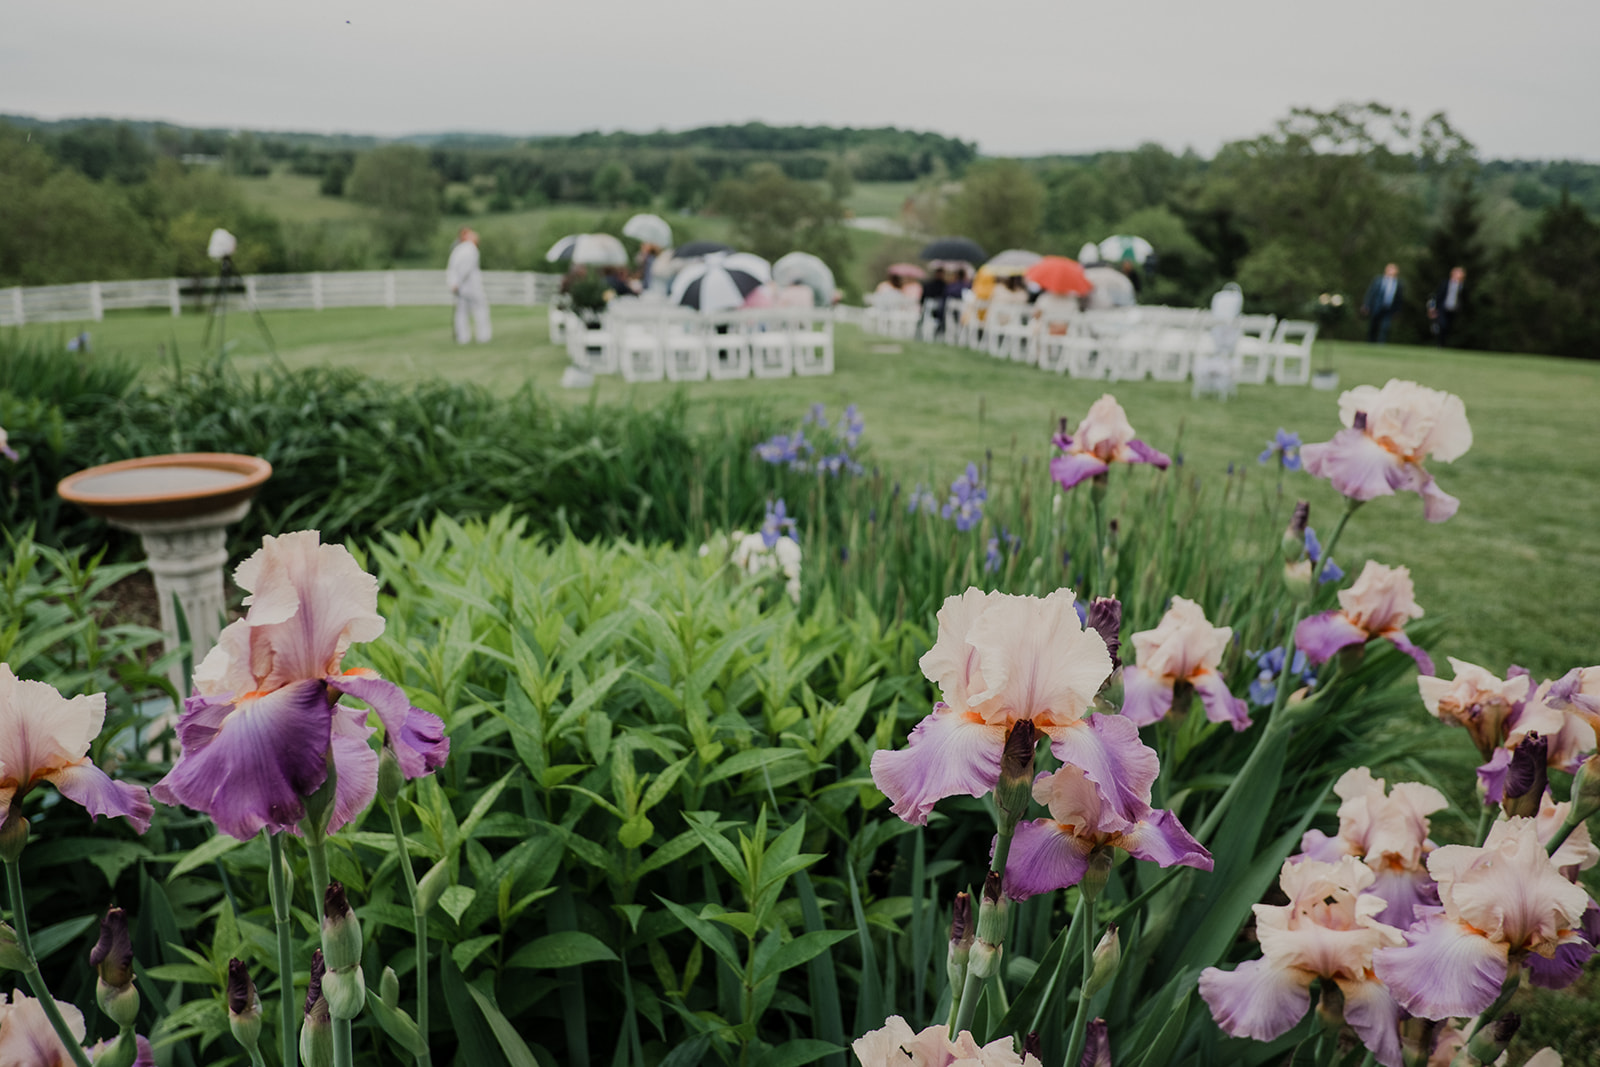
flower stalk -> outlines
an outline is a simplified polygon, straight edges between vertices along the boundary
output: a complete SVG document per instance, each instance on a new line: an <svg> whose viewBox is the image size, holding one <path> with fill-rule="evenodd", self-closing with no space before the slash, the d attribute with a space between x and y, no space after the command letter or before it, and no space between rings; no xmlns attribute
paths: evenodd
<svg viewBox="0 0 1600 1067"><path fill-rule="evenodd" d="M7 858L4 863L12 911L13 923L18 945L27 962L22 972L52 1027L71 1057L75 1067L91 1067L90 1060L64 1019L39 970L32 946L31 936L26 914L19 865L15 858ZM6 821L9 829L13 823L20 824L22 838L26 838L26 820L14 810Z"/></svg>
<svg viewBox="0 0 1600 1067"><path fill-rule="evenodd" d="M1096 962L1095 904L1108 879L1113 856L1110 849L1098 849L1090 859L1089 868L1079 885L1083 918L1081 925L1081 972L1078 1003L1068 1041L1066 1064L1077 1064L1081 1059L1085 1042Z"/></svg>
<svg viewBox="0 0 1600 1067"><path fill-rule="evenodd" d="M416 1020L423 1047L416 1057L417 1067L431 1067L431 1052L427 1046L429 1034L429 962L426 908L420 896L401 821L397 799L398 789L388 790L384 772L380 764L380 791L389 816L407 896L413 913L416 960L415 975L417 986L417 1013ZM391 760L387 748L380 759L387 761Z"/></svg>
<svg viewBox="0 0 1600 1067"><path fill-rule="evenodd" d="M278 967L280 987L279 1030L281 1063L292 1067L297 1061L297 1035L296 1014L293 1010L294 968L291 938L289 889L287 880L284 855L280 835L268 833L270 852L270 868L269 888L277 938Z"/></svg>

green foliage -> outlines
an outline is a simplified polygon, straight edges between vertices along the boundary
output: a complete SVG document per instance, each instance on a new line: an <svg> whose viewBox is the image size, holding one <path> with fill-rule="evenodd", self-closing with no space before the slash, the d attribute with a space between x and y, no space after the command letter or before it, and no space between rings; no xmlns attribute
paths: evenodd
<svg viewBox="0 0 1600 1067"><path fill-rule="evenodd" d="M1043 217L1044 189L1036 177L1019 161L1006 159L981 163L969 168L960 190L945 207L943 222L946 231L973 238L992 255L1006 248L1025 248L1033 244Z"/></svg>
<svg viewBox="0 0 1600 1067"><path fill-rule="evenodd" d="M850 246L843 226L844 206L817 184L791 179L773 164L756 164L741 179L725 179L714 189L709 209L727 216L734 224L740 247L772 261L791 251L804 251L817 255L827 263L837 277L844 277L850 258Z"/></svg>
<svg viewBox="0 0 1600 1067"><path fill-rule="evenodd" d="M426 153L413 146L394 144L377 148L358 157L346 183L346 193L351 199L375 207L380 214L373 227L391 255L399 256L434 232L439 218L439 178L431 167Z"/></svg>
<svg viewBox="0 0 1600 1067"><path fill-rule="evenodd" d="M698 166L693 155L685 151L674 155L666 174L664 192L668 206L678 210L693 210L702 204L709 193L710 183L704 171Z"/></svg>
<svg viewBox="0 0 1600 1067"><path fill-rule="evenodd" d="M1501 313L1483 326L1489 333L1489 345L1517 350L1534 350L1589 360L1597 357L1595 338L1600 328L1600 224L1566 196L1541 214L1536 230L1524 241L1513 261L1501 265L1483 288L1492 287ZM1464 321L1476 314L1475 305L1469 305Z"/></svg>

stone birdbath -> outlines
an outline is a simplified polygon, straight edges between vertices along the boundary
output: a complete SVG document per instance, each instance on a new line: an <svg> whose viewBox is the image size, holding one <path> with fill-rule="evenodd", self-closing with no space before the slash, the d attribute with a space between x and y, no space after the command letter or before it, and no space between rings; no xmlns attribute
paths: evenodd
<svg viewBox="0 0 1600 1067"><path fill-rule="evenodd" d="M227 561L226 528L247 514L255 494L272 473L271 465L259 457L226 453L180 453L138 458L90 468L68 476L58 484L58 495L114 526L139 534L154 581L167 652L180 646L180 634L174 598L182 610L192 648L193 662L197 665L216 643L225 613L224 570ZM180 698L189 692L181 661L170 667L168 676Z"/></svg>

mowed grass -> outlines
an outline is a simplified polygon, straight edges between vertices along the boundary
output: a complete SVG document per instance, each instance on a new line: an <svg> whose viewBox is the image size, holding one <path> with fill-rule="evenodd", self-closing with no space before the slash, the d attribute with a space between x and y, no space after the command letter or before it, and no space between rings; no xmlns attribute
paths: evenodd
<svg viewBox="0 0 1600 1067"><path fill-rule="evenodd" d="M449 336L450 308L271 313L266 318L285 365L342 365L402 383L439 374L506 392L527 382L570 401L654 405L683 388L694 410L708 415L722 405L762 404L795 421L816 401L836 412L854 402L865 415L872 460L901 482L946 486L971 461L1005 464L1044 458L1057 419L1076 420L1102 392L1114 392L1141 436L1183 460L1165 476L1142 468L1116 472L1115 478L1183 477L1247 479L1246 498L1267 500L1278 490L1277 472L1257 466L1256 456L1280 425L1309 441L1327 440L1338 429L1336 393L1275 386L1244 387L1233 402L1193 401L1186 383L1080 381L942 346L888 342L845 326L837 332L836 374L829 378L635 385L604 378L590 391L561 390L566 353L548 343L544 309L496 308L492 343L457 347ZM1377 500L1354 515L1338 559L1353 575L1368 558L1411 567L1420 604L1449 623L1440 651L1500 671L1517 662L1544 676L1600 661L1600 454L1593 437L1596 400L1600 400L1600 363L1390 346L1334 345L1328 348L1345 387L1403 377L1462 395L1474 430L1474 447L1456 463L1430 466L1444 489L1462 499L1460 513L1446 524L1427 524L1415 494ZM156 383L175 352L185 363L200 359L204 317L127 313L90 325L98 352L121 352L146 363ZM1312 501L1312 523L1327 537L1343 505L1328 484L1293 472L1283 478L1283 493ZM227 321L231 355L243 369L268 367L271 361L251 320L235 313ZM29 326L25 335L64 339L79 326Z"/></svg>

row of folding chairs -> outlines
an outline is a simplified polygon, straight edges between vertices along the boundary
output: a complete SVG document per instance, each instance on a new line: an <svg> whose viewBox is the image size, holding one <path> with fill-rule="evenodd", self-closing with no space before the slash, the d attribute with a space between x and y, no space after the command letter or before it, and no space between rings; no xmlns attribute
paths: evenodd
<svg viewBox="0 0 1600 1067"><path fill-rule="evenodd" d="M1237 384L1306 385L1311 377L1311 354L1317 331L1316 323L1253 314L1220 321L1207 310L1156 306L1041 314L1029 304L967 300L946 303L941 322L930 300L909 328L891 314L908 310L891 304L876 312L870 305L862 323L865 329L903 338L918 338L979 350L993 357L1029 364L1075 377L1120 381L1147 378L1165 381L1204 380L1230 393Z"/></svg>
<svg viewBox="0 0 1600 1067"><path fill-rule="evenodd" d="M619 374L628 382L718 380L828 375L834 371L834 319L829 309L755 309L705 314L692 309L641 302L636 305L613 305L595 330L576 315L552 306L551 342L564 344L574 365L591 374Z"/></svg>

